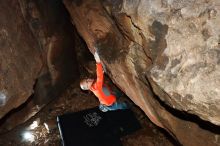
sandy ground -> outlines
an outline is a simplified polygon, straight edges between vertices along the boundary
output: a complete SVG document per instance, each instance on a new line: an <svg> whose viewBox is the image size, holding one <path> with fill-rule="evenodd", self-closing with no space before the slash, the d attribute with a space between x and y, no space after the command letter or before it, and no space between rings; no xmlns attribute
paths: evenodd
<svg viewBox="0 0 220 146"><path fill-rule="evenodd" d="M17 127L13 130L5 134L0 136L0 146L33 146L37 145L42 146L58 146L62 145L60 136L57 125L56 119L57 115L61 115L65 113L74 112L79 111L97 106L99 103L96 97L90 92L84 92L79 88L78 84L73 84L59 97L49 104L35 116L29 120L25 123ZM132 109L143 128L130 135L120 138L124 146L174 146L178 145L174 140L161 129L158 128L151 123L145 115L139 108L134 105ZM32 127L34 122L37 126L36 128ZM125 95L122 99L129 100ZM27 139L23 138L26 134Z"/></svg>

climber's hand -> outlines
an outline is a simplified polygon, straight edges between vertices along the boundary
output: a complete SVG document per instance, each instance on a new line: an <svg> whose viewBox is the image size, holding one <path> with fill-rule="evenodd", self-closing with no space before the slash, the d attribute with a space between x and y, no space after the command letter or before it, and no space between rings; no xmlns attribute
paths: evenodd
<svg viewBox="0 0 220 146"><path fill-rule="evenodd" d="M99 56L97 52L95 52L94 55L94 57L97 63L100 63L101 61Z"/></svg>
<svg viewBox="0 0 220 146"><path fill-rule="evenodd" d="M106 73L107 71L105 66L102 62L103 71Z"/></svg>
<svg viewBox="0 0 220 146"><path fill-rule="evenodd" d="M97 63L101 63L103 68L103 71L106 72L107 71L105 65L104 66L103 62L101 62L100 58L97 52L97 50L94 54L94 57Z"/></svg>

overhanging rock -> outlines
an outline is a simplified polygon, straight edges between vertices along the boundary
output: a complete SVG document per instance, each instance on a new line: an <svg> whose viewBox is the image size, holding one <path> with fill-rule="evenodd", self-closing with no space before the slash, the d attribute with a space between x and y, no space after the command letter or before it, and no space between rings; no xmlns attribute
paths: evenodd
<svg viewBox="0 0 220 146"><path fill-rule="evenodd" d="M165 0L161 1L140 0L130 1L100 1L96 0L88 1L79 1L65 0L64 2L70 13L74 23L78 31L86 42L91 52L97 48L101 58L107 69L108 74L112 79L136 104L142 108L151 121L167 130L173 135L184 145L219 145L219 133L212 128L219 129L218 125L219 117L219 100L218 96L219 74L218 58L219 46L219 2L215 0L211 2L203 1L196 2L188 1L169 1ZM205 122L198 118L197 121L190 118L186 118L188 114L183 114L179 111L184 111L194 114L207 121L212 122L203 127L200 124ZM159 95L159 100L154 94ZM210 84L205 86L205 83ZM153 87L153 92L150 88ZM176 116L175 112L179 113Z"/></svg>

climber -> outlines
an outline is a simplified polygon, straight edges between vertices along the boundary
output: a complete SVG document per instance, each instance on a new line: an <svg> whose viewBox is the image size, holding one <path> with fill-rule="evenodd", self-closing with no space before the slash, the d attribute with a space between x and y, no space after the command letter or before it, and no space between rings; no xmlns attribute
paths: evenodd
<svg viewBox="0 0 220 146"><path fill-rule="evenodd" d="M105 85L103 85L104 72L103 69L101 62L101 61L97 52L95 52L94 55L94 57L96 61L96 67L97 79L85 79L81 80L80 85L81 89L84 90L89 90L93 92L96 95L100 102L99 109L104 112L116 110L121 109L127 109L128 107L128 105L124 102L117 102L116 100L116 96L118 95L114 95L109 88Z"/></svg>

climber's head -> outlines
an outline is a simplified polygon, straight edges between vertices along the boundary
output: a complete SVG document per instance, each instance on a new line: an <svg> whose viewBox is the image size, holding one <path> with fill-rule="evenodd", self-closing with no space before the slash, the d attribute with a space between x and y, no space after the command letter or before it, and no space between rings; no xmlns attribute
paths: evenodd
<svg viewBox="0 0 220 146"><path fill-rule="evenodd" d="M91 87L94 81L94 79L89 79L91 78L87 79L84 79L80 81L80 86L82 90L89 90Z"/></svg>

